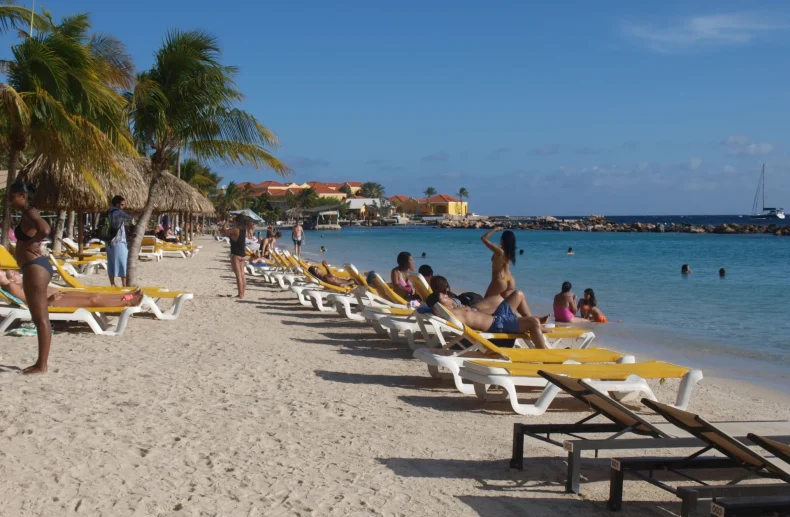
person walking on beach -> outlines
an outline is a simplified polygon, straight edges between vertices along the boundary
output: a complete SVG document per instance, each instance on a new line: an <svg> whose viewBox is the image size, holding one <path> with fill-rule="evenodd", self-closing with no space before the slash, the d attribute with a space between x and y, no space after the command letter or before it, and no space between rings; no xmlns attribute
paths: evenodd
<svg viewBox="0 0 790 517"><path fill-rule="evenodd" d="M292 230L292 239L294 246L294 254L297 258L301 258L300 256L301 252L301 248L305 241L304 231L300 221L296 221L296 222Z"/></svg>
<svg viewBox="0 0 790 517"><path fill-rule="evenodd" d="M504 231L501 237L499 245L492 243L489 239L491 235L502 230L499 226L488 231L481 239L484 244L493 252L492 261L492 280L485 294L485 298L497 295L507 298L507 296L515 290L516 286L515 279L510 270L510 265L516 263L516 238L514 233L510 230Z"/></svg>
<svg viewBox="0 0 790 517"><path fill-rule="evenodd" d="M109 224L108 232L101 236L106 240L107 268L110 284L111 286L116 287L115 278L119 277L123 287L127 287L127 271L128 251L125 226L126 222L132 219L132 215L124 211L125 206L125 200L121 195L117 195L111 199L111 206L107 214L107 222L104 224Z"/></svg>
<svg viewBox="0 0 790 517"><path fill-rule="evenodd" d="M244 299L246 288L245 261L246 263L246 240L247 230L253 226L254 222L242 214L238 214L235 219L235 228L231 229L227 229L227 225L224 223L221 233L228 235L230 240L231 262L232 269L236 278L238 293L237 298Z"/></svg>
<svg viewBox="0 0 790 517"><path fill-rule="evenodd" d="M44 256L41 244L50 235L51 227L30 204L30 199L35 192L35 186L18 181L11 185L10 205L22 211L20 222L14 231L17 241L14 254L23 276L23 288L28 308L37 331L38 345L38 357L35 364L24 369L23 374L46 373L52 334L49 317L47 287L53 276L53 269L48 257Z"/></svg>

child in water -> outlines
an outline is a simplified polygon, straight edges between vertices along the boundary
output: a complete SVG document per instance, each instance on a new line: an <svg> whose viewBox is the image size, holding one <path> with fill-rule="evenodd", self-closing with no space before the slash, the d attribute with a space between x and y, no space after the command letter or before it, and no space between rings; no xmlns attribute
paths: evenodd
<svg viewBox="0 0 790 517"><path fill-rule="evenodd" d="M595 295L594 290L588 287L584 292L584 298L579 303L579 311L582 318L598 323L607 323L608 321L606 317L597 305L597 301Z"/></svg>

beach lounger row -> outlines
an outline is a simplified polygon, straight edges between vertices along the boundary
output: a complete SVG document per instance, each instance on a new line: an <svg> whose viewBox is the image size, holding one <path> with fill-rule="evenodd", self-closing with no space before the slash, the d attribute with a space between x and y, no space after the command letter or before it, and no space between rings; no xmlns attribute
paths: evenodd
<svg viewBox="0 0 790 517"><path fill-rule="evenodd" d="M587 454L607 453L621 455L624 451L651 452L665 454L690 448L694 453L675 457L638 456L610 458L610 492L607 507L614 512L622 507L626 480L634 478L669 491L681 500L681 517L698 515L699 500L713 501L702 513L717 516L790 515L790 421L742 421L709 423L699 416L686 411L693 387L703 378L700 370L657 361L638 363L633 356L591 347L595 334L585 329L559 327L545 331L544 336L555 348L542 350L533 349L528 335L486 334L465 327L451 312L439 306L440 315L415 313L377 274L370 274L370 282L352 265L346 264L342 270L360 285L352 290L327 285L308 274L307 265L283 252L270 272L271 284L295 293L302 305L369 324L378 334L413 347L413 356L425 363L432 378L451 378L459 393L474 394L482 400L507 399L516 413L532 416L542 415L558 394L566 393L594 411L573 424L515 423L511 467L524 469L529 438L560 447L567 453L566 490L580 494L582 464ZM658 402L649 384L652 380L679 379L677 394L673 405ZM620 402L624 397L642 393L641 403L665 419L653 424ZM712 485L695 477L693 471L736 469L724 484ZM520 403L518 387L544 388L536 402ZM664 471L680 473L687 483L675 486L659 478ZM426 297L430 289L420 275L411 279ZM524 348L510 348L496 344L505 341ZM565 342L578 345L572 349L556 348ZM770 458L755 449L759 447L777 459ZM749 479L757 479L758 483L743 483Z"/></svg>
<svg viewBox="0 0 790 517"><path fill-rule="evenodd" d="M582 379L589 378L600 388L619 397L641 393L648 398L656 399L648 380L680 379L675 405L682 408L687 406L693 387L702 377L701 371L661 362L637 363L634 357L598 349L588 349L595 335L588 330L569 327L559 327L544 331L544 337L555 347L566 341L577 344L579 348L568 350L536 350L528 348L502 348L492 341L519 341L522 346L532 346L530 335L481 333L464 326L451 312L439 305L440 317L433 314L420 314L395 293L380 276L374 273L369 275L370 283L349 263L342 270L360 285L354 290L326 284L308 273L308 265L286 252L277 252L274 256L279 266L277 271L269 271L270 284L289 289L296 294L300 304L328 312L327 304L335 304L339 314L353 314L352 320L365 319L377 333L397 341L405 334L415 357L425 363L432 378L441 378L443 369L449 373L457 390L465 394L473 394L482 400L508 400L516 413L527 415L542 415L560 391L537 374L538 370L544 365L556 373ZM519 401L518 387L544 388L543 392L534 403ZM428 294L430 289L422 276L414 276L415 283Z"/></svg>

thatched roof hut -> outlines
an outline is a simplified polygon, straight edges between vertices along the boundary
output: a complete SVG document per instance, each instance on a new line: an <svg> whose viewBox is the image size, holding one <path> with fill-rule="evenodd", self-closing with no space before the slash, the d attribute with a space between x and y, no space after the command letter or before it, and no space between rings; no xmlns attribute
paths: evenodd
<svg viewBox="0 0 790 517"><path fill-rule="evenodd" d="M110 174L82 174L67 168L55 167L42 156L38 156L23 167L22 172L26 173L27 181L36 185L37 189L33 201L34 206L43 210L71 210L85 212L100 212L108 209L112 196L119 195L125 197L127 208L132 211L141 211L146 204L152 172L148 158L138 158L120 157L118 161L124 173ZM210 201L192 186L166 172L159 184L155 212L180 212L200 214L213 214L214 208Z"/></svg>

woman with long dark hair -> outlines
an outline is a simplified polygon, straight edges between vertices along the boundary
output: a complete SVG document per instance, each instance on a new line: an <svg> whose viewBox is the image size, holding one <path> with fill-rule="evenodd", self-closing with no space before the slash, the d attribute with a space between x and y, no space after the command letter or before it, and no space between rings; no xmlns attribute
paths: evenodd
<svg viewBox="0 0 790 517"><path fill-rule="evenodd" d="M51 231L50 226L30 204L30 198L35 194L35 186L18 181L11 185L10 203L12 207L22 211L21 219L14 231L17 241L15 252L15 257L23 276L23 288L27 305L37 331L38 345L38 357L35 364L24 369L23 373L27 374L46 373L52 334L49 317L47 288L53 274L53 269L48 258L43 253L41 242L49 236Z"/></svg>
<svg viewBox="0 0 790 517"><path fill-rule="evenodd" d="M416 295L415 289L409 276L409 272L415 271L415 265L412 255L408 252L399 252L397 259L397 267L393 268L391 272L391 282L393 290L400 296L407 300L413 299Z"/></svg>
<svg viewBox="0 0 790 517"><path fill-rule="evenodd" d="M246 277L245 272L247 231L253 226L254 222L242 214L238 214L235 219L235 228L229 229L224 225L221 233L229 235L230 240L231 262L232 269L236 278L238 293L237 297L243 300L246 289Z"/></svg>
<svg viewBox="0 0 790 517"><path fill-rule="evenodd" d="M484 244L493 252L492 261L492 280L485 294L485 298L498 295L505 299L516 289L516 282L510 270L510 265L516 263L516 238L514 233L509 230L503 232L498 246L489 240L491 235L502 230L502 228L496 227L488 231L481 239Z"/></svg>

